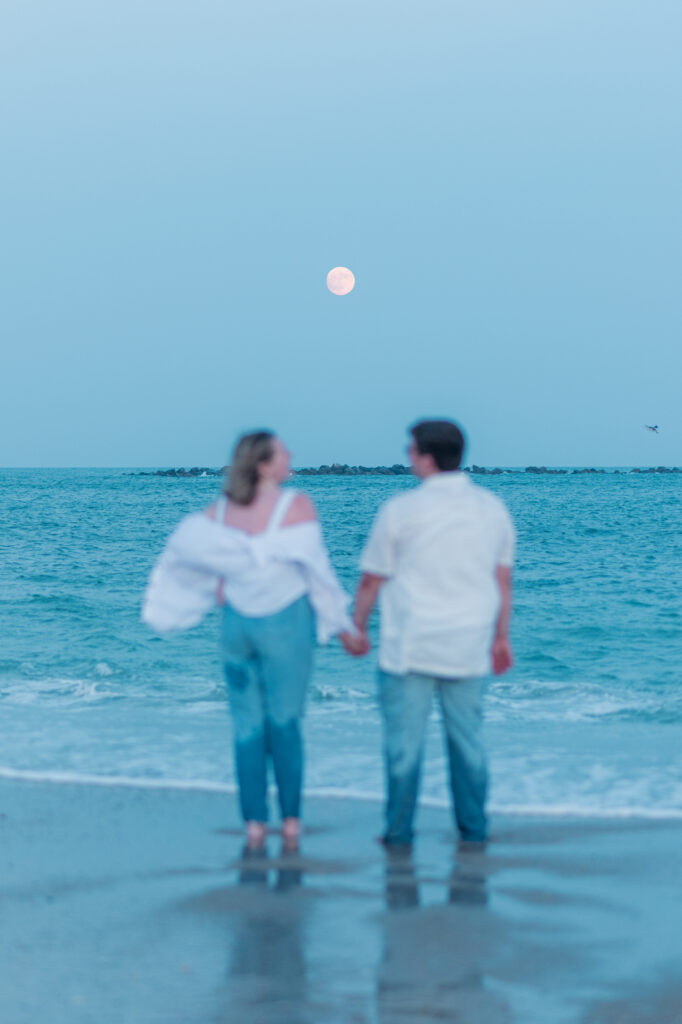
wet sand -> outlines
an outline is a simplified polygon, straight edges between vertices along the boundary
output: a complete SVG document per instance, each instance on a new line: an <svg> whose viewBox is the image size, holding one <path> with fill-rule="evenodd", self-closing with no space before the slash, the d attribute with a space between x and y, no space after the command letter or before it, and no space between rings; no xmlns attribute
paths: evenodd
<svg viewBox="0 0 682 1024"><path fill-rule="evenodd" d="M270 836L266 856L244 857L234 798L214 793L3 781L0 785L0 854L2 899L0 1021L10 1024L218 1024L224 1022L314 1024L452 1021L470 1024L678 1024L682 1021L681 922L682 918L682 822L543 820L499 817L493 821L493 839L486 852L457 852L447 813L421 808L414 857L388 857L372 839L380 830L380 807L370 802L308 798L306 808L307 831L299 854L282 854L278 835Z"/></svg>

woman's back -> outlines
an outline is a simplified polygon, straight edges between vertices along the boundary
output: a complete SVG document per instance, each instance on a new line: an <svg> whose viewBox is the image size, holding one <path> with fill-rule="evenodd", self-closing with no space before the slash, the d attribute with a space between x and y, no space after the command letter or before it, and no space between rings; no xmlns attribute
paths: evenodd
<svg viewBox="0 0 682 1024"><path fill-rule="evenodd" d="M229 575L220 584L219 603L228 604L241 614L250 617L274 615L304 595L308 589L308 581L301 565L297 562L268 557L263 544L263 555L246 571ZM208 510L209 516L230 530L234 530L253 538L269 539L278 531L285 531L297 522L313 521L315 517L310 502L305 497L290 489L274 489L258 496L250 505L242 506L223 497Z"/></svg>
<svg viewBox="0 0 682 1024"><path fill-rule="evenodd" d="M255 536L266 532L279 502L286 496L292 495L277 526L285 527L299 523L317 520L315 510L309 499L303 494L293 490L278 488L269 488L260 491L249 505L243 505L221 498L207 509L208 518L216 519L227 526L241 531L251 536Z"/></svg>

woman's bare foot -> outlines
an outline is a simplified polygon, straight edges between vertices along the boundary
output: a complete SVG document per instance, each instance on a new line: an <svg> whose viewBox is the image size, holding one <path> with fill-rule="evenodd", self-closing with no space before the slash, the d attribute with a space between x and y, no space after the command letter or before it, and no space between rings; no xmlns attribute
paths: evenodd
<svg viewBox="0 0 682 1024"><path fill-rule="evenodd" d="M248 848L253 850L262 849L265 845L267 830L265 823L256 821L246 821L246 835Z"/></svg>
<svg viewBox="0 0 682 1024"><path fill-rule="evenodd" d="M282 827L283 847L288 850L293 850L298 848L301 834L301 823L299 818L293 817L283 818Z"/></svg>

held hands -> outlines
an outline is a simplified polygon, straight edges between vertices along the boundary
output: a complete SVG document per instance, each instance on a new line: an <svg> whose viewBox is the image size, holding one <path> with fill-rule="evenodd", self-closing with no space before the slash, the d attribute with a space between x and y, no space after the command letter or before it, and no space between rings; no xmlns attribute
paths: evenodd
<svg viewBox="0 0 682 1024"><path fill-rule="evenodd" d="M496 675L502 675L513 666L513 656L510 644L507 637L496 637L492 646L491 653L493 673Z"/></svg>
<svg viewBox="0 0 682 1024"><path fill-rule="evenodd" d="M358 657L366 655L369 651L371 646L366 632L357 630L354 634L349 631L345 631L339 634L339 638L346 652L351 656Z"/></svg>

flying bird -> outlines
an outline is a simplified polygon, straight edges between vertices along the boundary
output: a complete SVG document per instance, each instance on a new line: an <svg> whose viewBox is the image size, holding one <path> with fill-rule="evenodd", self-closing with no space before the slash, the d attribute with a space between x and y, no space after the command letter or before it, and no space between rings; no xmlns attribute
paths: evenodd
<svg viewBox="0 0 682 1024"><path fill-rule="evenodd" d="M649 425L645 425L645 429L654 433L659 433L659 427L656 425L653 426Z"/></svg>

